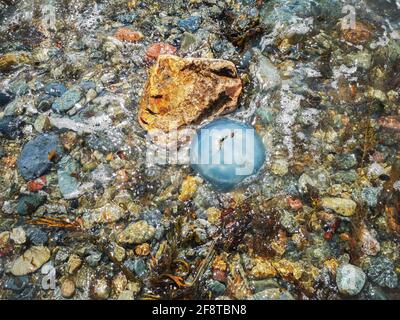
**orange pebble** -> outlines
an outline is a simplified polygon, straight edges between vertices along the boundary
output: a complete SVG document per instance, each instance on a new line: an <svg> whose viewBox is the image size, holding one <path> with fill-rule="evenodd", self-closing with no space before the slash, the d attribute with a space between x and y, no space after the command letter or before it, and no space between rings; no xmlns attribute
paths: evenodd
<svg viewBox="0 0 400 320"><path fill-rule="evenodd" d="M119 28L116 32L114 36L119 40L122 41L132 42L136 42L142 39L143 38L143 34L141 32L130 30L132 29L126 28Z"/></svg>
<svg viewBox="0 0 400 320"><path fill-rule="evenodd" d="M165 43L154 43L147 48L146 53L146 58L151 61L155 60L157 59L159 55L166 54L175 54L177 50L175 47L169 44Z"/></svg>

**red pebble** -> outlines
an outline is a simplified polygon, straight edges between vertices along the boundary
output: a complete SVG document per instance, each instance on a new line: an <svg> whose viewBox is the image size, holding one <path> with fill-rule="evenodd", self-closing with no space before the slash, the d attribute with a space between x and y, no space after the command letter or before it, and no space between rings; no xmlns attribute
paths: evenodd
<svg viewBox="0 0 400 320"><path fill-rule="evenodd" d="M157 59L159 55L168 54L175 54L177 50L175 47L169 44L165 43L155 43L151 45L146 49L146 56L147 60L151 62L152 61L157 60Z"/></svg>
<svg viewBox="0 0 400 320"><path fill-rule="evenodd" d="M225 272L221 270L215 269L213 272L213 279L220 282L225 282L226 280L226 274Z"/></svg>
<svg viewBox="0 0 400 320"><path fill-rule="evenodd" d="M27 184L27 187L30 192L33 192L38 191L43 189L43 188L46 184L46 178L47 177L43 176L31 181L30 180Z"/></svg>
<svg viewBox="0 0 400 320"><path fill-rule="evenodd" d="M288 203L290 207L294 210L296 210L296 211L301 209L303 205L300 199L293 199L292 197L288 197L287 200Z"/></svg>

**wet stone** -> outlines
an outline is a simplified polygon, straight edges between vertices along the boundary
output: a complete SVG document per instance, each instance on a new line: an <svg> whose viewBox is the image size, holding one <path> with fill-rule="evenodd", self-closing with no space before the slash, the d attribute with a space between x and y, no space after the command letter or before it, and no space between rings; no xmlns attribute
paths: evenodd
<svg viewBox="0 0 400 320"><path fill-rule="evenodd" d="M9 139L13 140L21 136L22 134L22 130L21 130L24 124L24 122L21 118L12 116L4 116L0 121L0 134L6 138Z"/></svg>
<svg viewBox="0 0 400 320"><path fill-rule="evenodd" d="M52 109L57 112L62 113L67 111L71 109L75 104L79 102L82 96L82 93L80 89L76 88L67 91L55 100L53 104L52 105Z"/></svg>
<svg viewBox="0 0 400 320"><path fill-rule="evenodd" d="M357 162L356 156L353 154L341 154L336 157L335 162L336 166L340 169L347 170L352 168L356 166Z"/></svg>
<svg viewBox="0 0 400 320"><path fill-rule="evenodd" d="M78 173L78 164L73 158L69 156L64 156L61 160L58 165L57 175L58 177L58 185L62 195L66 199L72 199L78 197L79 195L77 191L79 184L77 179Z"/></svg>
<svg viewBox="0 0 400 320"><path fill-rule="evenodd" d="M41 176L48 172L54 164L52 163L61 156L62 152L58 136L54 134L40 134L25 144L21 152L18 162L18 170L25 180L32 180Z"/></svg>
<svg viewBox="0 0 400 320"><path fill-rule="evenodd" d="M380 286L385 287L392 288L396 288L398 284L398 277L394 269L394 265L392 261L385 257L375 257L371 262L371 264L367 271L367 275L372 281Z"/></svg>
<svg viewBox="0 0 400 320"><path fill-rule="evenodd" d="M188 32L192 32L190 33L196 32L199 28L201 24L202 20L201 17L197 16L191 16L191 17L184 19L179 20L178 22L178 26Z"/></svg>
<svg viewBox="0 0 400 320"><path fill-rule="evenodd" d="M156 229L145 221L142 220L128 225L122 232L118 234L117 239L118 243L123 244L140 244L149 240L153 238L155 234Z"/></svg>
<svg viewBox="0 0 400 320"><path fill-rule="evenodd" d="M337 268L336 273L336 283L340 292L352 296L357 295L361 291L364 286L366 280L366 276L362 269L353 265L349 264L342 264Z"/></svg>
<svg viewBox="0 0 400 320"><path fill-rule="evenodd" d="M26 288L29 283L29 277L27 276L19 276L13 277L15 276L11 277L7 277L4 282L4 288L10 290L18 292L20 292Z"/></svg>
<svg viewBox="0 0 400 320"><path fill-rule="evenodd" d="M236 109L238 98L242 89L242 84L233 63L224 60L188 58L184 59L171 55L160 55L156 63L150 70L148 79L141 99L138 119L143 128L147 130L153 130L157 129L166 132L180 128L185 125L198 122L206 114L211 118Z"/></svg>
<svg viewBox="0 0 400 320"><path fill-rule="evenodd" d="M13 96L11 94L4 92L0 91L0 108L2 108L4 107L13 100Z"/></svg>
<svg viewBox="0 0 400 320"><path fill-rule="evenodd" d="M41 194L35 193L23 196L18 199L18 203L16 209L17 213L22 216L31 214L35 212L46 200L46 196Z"/></svg>
<svg viewBox="0 0 400 320"><path fill-rule="evenodd" d="M31 243L37 246L41 245L45 245L48 241L48 237L46 232L42 230L38 227L34 226L30 226L26 228L26 234L28 238Z"/></svg>
<svg viewBox="0 0 400 320"><path fill-rule="evenodd" d="M129 259L124 262L124 266L134 274L138 277L141 278L145 277L148 271L148 269L145 261L144 258L137 258L133 259Z"/></svg>
<svg viewBox="0 0 400 320"><path fill-rule="evenodd" d="M28 274L34 272L39 269L42 265L48 261L50 257L50 251L47 247L39 246L34 246L24 252L24 254L15 260L10 270L12 274L16 276L20 276Z"/></svg>
<svg viewBox="0 0 400 320"><path fill-rule="evenodd" d="M67 88L62 84L57 82L53 82L48 84L44 87L44 92L49 95L52 96L57 97L61 97L67 90Z"/></svg>

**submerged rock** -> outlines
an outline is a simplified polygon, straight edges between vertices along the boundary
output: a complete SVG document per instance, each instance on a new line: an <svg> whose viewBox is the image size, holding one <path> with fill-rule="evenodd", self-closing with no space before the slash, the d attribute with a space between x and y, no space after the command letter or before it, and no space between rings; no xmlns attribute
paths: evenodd
<svg viewBox="0 0 400 320"><path fill-rule="evenodd" d="M78 88L74 88L67 91L58 98L56 99L52 105L52 109L55 111L60 113L65 112L69 110L80 100L82 96L82 92Z"/></svg>
<svg viewBox="0 0 400 320"><path fill-rule="evenodd" d="M366 276L362 269L353 265L349 264L342 264L337 268L336 273L336 283L340 292L344 294L351 295L351 296L356 295L361 291L364 286L366 280Z"/></svg>
<svg viewBox="0 0 400 320"><path fill-rule="evenodd" d="M225 191L229 191L246 178L256 173L260 169L264 162L266 157L266 151L263 142L253 127L247 124L225 118L221 118L211 122L199 129L191 144L191 157L190 161L193 169L218 189Z"/></svg>
<svg viewBox="0 0 400 320"><path fill-rule="evenodd" d="M14 99L13 98L10 94L9 94L5 92L1 92L0 90L0 108L1 108L5 106Z"/></svg>
<svg viewBox="0 0 400 320"><path fill-rule="evenodd" d="M156 229L145 221L143 220L128 225L122 232L118 234L117 238L117 242L121 244L140 244L145 242L153 238L155 234Z"/></svg>
<svg viewBox="0 0 400 320"><path fill-rule="evenodd" d="M31 180L41 176L49 171L53 164L53 161L57 159L62 153L62 151L58 136L54 134L42 134L27 142L22 150L18 163L18 170L25 180Z"/></svg>
<svg viewBox="0 0 400 320"><path fill-rule="evenodd" d="M16 210L19 215L27 215L35 212L39 206L40 207L46 200L46 196L40 194L35 193L27 195L26 195L19 198L18 203L16 207Z"/></svg>
<svg viewBox="0 0 400 320"><path fill-rule="evenodd" d="M325 197L321 199L321 204L324 208L332 210L337 213L344 216L352 216L355 212L357 205L354 201L350 199L338 198L329 197Z"/></svg>
<svg viewBox="0 0 400 320"><path fill-rule="evenodd" d="M398 277L394 269L394 265L392 261L385 257L375 257L372 261L370 266L367 271L368 277L375 283L383 287L396 288L398 284Z"/></svg>
<svg viewBox="0 0 400 320"><path fill-rule="evenodd" d="M1 119L0 120L0 135L12 140L17 138L22 135L21 128L25 122L20 119L21 118L11 116L6 116Z"/></svg>
<svg viewBox="0 0 400 320"><path fill-rule="evenodd" d="M140 104L139 115L139 123L147 130L157 129L168 132L189 124L201 121L204 117L212 118L235 109L242 89L242 83L237 74L234 64L228 61L213 59L189 58L184 59L171 55L161 55L155 65L150 69L149 76Z"/></svg>
<svg viewBox="0 0 400 320"><path fill-rule="evenodd" d="M58 180L58 185L60 190L62 194L65 199L71 199L75 198L79 195L77 191L79 184L77 179L78 169L78 165L76 161L69 156L65 156L59 163L59 169L57 170Z"/></svg>
<svg viewBox="0 0 400 320"><path fill-rule="evenodd" d="M49 260L50 256L50 251L47 247L39 246L34 246L29 249L21 256L14 262L10 270L12 274L16 276L20 276L35 272L37 270L45 263Z"/></svg>
<svg viewBox="0 0 400 320"><path fill-rule="evenodd" d="M67 90L67 88L62 84L57 82L53 82L48 84L44 87L44 92L49 95L52 96L57 97L61 97Z"/></svg>

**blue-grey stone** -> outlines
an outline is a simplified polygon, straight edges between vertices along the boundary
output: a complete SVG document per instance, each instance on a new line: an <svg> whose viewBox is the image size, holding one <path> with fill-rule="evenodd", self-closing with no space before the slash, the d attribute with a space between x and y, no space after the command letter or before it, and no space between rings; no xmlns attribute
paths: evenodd
<svg viewBox="0 0 400 320"><path fill-rule="evenodd" d="M336 156L335 161L336 166L340 169L347 170L352 168L356 166L357 164L357 160L354 154L340 154Z"/></svg>
<svg viewBox="0 0 400 320"><path fill-rule="evenodd" d="M366 204L370 207L376 207L377 205L378 199L378 195L381 190L381 188L377 187L367 187L362 189L362 198Z"/></svg>
<svg viewBox="0 0 400 320"><path fill-rule="evenodd" d="M29 277L25 275L26 276L20 276L16 277L12 276L7 277L4 282L4 289L6 289L14 291L19 292L25 289L29 282Z"/></svg>
<svg viewBox="0 0 400 320"><path fill-rule="evenodd" d="M66 156L61 159L58 165L57 176L58 174L58 185L61 193L65 199L72 199L78 197L77 191L79 184L78 180L76 177L78 173L78 165L76 161L70 156Z"/></svg>
<svg viewBox="0 0 400 320"><path fill-rule="evenodd" d="M26 144L23 148L18 161L18 170L25 180L31 180L41 176L49 171L53 164L53 161L62 155L62 148L61 148L58 136L54 134L49 134L45 133L37 136ZM56 158L49 160L49 153L56 151Z"/></svg>
<svg viewBox="0 0 400 320"><path fill-rule="evenodd" d="M28 215L35 212L46 200L46 196L36 193L32 193L32 194L21 196L18 200L17 207L16 205L16 210L19 215Z"/></svg>
<svg viewBox="0 0 400 320"><path fill-rule="evenodd" d="M82 94L81 90L77 88L74 88L67 91L61 96L55 100L52 106L53 110L60 113L65 112L71 109L75 104L79 102L82 96Z"/></svg>
<svg viewBox="0 0 400 320"><path fill-rule="evenodd" d="M362 269L356 266L346 263L341 265L337 268L336 275L336 283L340 292L347 295L353 296L358 294L363 288L366 280L366 276Z"/></svg>
<svg viewBox="0 0 400 320"><path fill-rule="evenodd" d="M229 191L246 178L257 173L263 164L266 158L266 151L263 143L260 137L252 126L244 123L226 118L220 118L209 123L198 130L191 143L191 165L193 169L216 188L222 191Z"/></svg>
<svg viewBox="0 0 400 320"><path fill-rule="evenodd" d="M12 95L5 92L1 92L0 90L0 108L4 107L5 106L10 102L13 100L13 96Z"/></svg>
<svg viewBox="0 0 400 320"><path fill-rule="evenodd" d="M90 251L90 253L85 259L89 266L94 267L98 266L100 261L102 257L102 253L98 251Z"/></svg>
<svg viewBox="0 0 400 320"><path fill-rule="evenodd" d="M87 143L90 148L97 150L103 153L116 152L120 150L124 144L124 136L122 132L116 129L105 132L100 132L92 133L87 139Z"/></svg>
<svg viewBox="0 0 400 320"><path fill-rule="evenodd" d="M137 16L134 12L129 12L127 13L118 15L116 18L117 21L122 23L125 24L130 24L136 20Z"/></svg>
<svg viewBox="0 0 400 320"><path fill-rule="evenodd" d="M90 89L96 89L96 83L94 81L88 80L84 80L80 82L80 86L83 90L88 91Z"/></svg>
<svg viewBox="0 0 400 320"><path fill-rule="evenodd" d="M190 32L192 33L198 30L200 26L202 21L201 17L197 16L192 16L185 19L182 19L178 21L178 26L188 32Z"/></svg>
<svg viewBox="0 0 400 320"><path fill-rule="evenodd" d="M217 296L221 295L225 292L226 288L226 286L222 283L218 281L214 280L210 280L207 284L207 285L209 289L213 294Z"/></svg>
<svg viewBox="0 0 400 320"><path fill-rule="evenodd" d="M142 278L147 274L148 270L144 259L142 258L136 258L134 259L129 259L124 262L124 266L130 271L140 278Z"/></svg>
<svg viewBox="0 0 400 320"><path fill-rule="evenodd" d="M24 123L24 122L21 118L12 116L4 116L0 121L0 134L4 136L4 137L8 139L13 140L17 138L22 135L22 133L21 129Z"/></svg>
<svg viewBox="0 0 400 320"><path fill-rule="evenodd" d="M37 246L46 244L48 242L48 238L47 233L42 230L38 227L34 226L29 226L25 231L28 238L32 244Z"/></svg>
<svg viewBox="0 0 400 320"><path fill-rule="evenodd" d="M349 170L340 170L335 173L333 177L334 181L338 183L344 183L349 184L354 182L357 178L357 172L353 169Z"/></svg>
<svg viewBox="0 0 400 320"><path fill-rule="evenodd" d="M57 82L53 82L48 84L44 87L44 92L49 95L52 96L57 97L61 97L67 90L67 88L62 84Z"/></svg>
<svg viewBox="0 0 400 320"><path fill-rule="evenodd" d="M25 80L21 80L12 83L9 88L12 93L16 96L22 96L28 93L29 91L29 87Z"/></svg>
<svg viewBox="0 0 400 320"><path fill-rule="evenodd" d="M371 262L371 264L367 270L367 274L371 281L379 285L379 286L391 288L393 289L397 287L398 283L398 277L395 271L395 267L392 261L385 257L382 256L378 257L374 257Z"/></svg>

